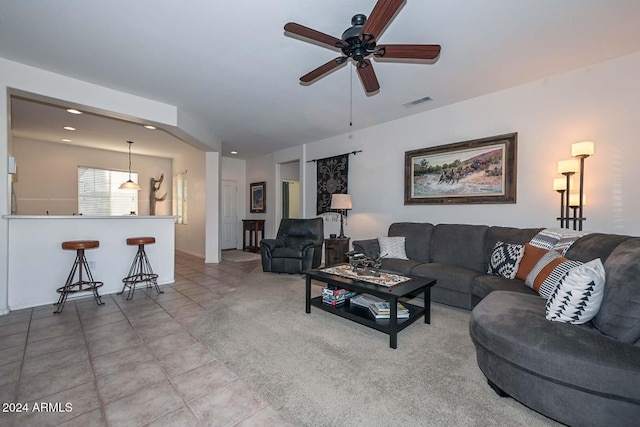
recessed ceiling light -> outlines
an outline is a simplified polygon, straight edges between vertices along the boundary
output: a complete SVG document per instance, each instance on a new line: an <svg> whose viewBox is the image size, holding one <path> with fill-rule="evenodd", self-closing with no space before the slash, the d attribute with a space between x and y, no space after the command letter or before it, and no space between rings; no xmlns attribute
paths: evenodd
<svg viewBox="0 0 640 427"><path fill-rule="evenodd" d="M144 126L146 129L155 130L156 128L156 127L151 125L146 125Z"/></svg>
<svg viewBox="0 0 640 427"><path fill-rule="evenodd" d="M233 155L237 155L239 153L236 151L231 151L230 153Z"/></svg>
<svg viewBox="0 0 640 427"><path fill-rule="evenodd" d="M65 130L74 131L76 130L76 128L69 126L65 126L64 128Z"/></svg>
<svg viewBox="0 0 640 427"><path fill-rule="evenodd" d="M70 108L66 110L68 112L72 114L76 114L76 115L80 114L84 114L80 111L75 109Z"/></svg>
<svg viewBox="0 0 640 427"><path fill-rule="evenodd" d="M62 139L63 142L70 142L73 140L69 139Z"/></svg>

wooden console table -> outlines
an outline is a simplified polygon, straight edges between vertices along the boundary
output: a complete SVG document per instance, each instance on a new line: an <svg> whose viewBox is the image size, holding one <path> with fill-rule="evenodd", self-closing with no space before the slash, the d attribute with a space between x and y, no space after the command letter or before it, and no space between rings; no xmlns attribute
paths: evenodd
<svg viewBox="0 0 640 427"><path fill-rule="evenodd" d="M265 220L242 220L243 224L243 251L256 252L260 252L260 248L259 243L264 237L264 226ZM258 233L261 235L258 238Z"/></svg>

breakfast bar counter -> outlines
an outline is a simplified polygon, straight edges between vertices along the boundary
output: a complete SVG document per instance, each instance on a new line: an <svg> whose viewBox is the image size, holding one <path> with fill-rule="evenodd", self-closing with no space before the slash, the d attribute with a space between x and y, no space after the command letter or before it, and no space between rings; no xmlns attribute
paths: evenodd
<svg viewBox="0 0 640 427"><path fill-rule="evenodd" d="M174 277L175 216L51 216L7 215L2 217L8 220L8 281L7 286L9 310L13 310L53 303L59 298L56 289L64 284L76 254L61 249L62 241L91 239L100 241L99 247L85 252L95 280L105 283L99 290L102 295L118 292L122 289L122 279L127 275L137 248L126 244L126 239L130 237L147 236L155 237L156 243L145 248L153 269L158 276L158 284L173 283ZM91 297L91 292L77 295Z"/></svg>

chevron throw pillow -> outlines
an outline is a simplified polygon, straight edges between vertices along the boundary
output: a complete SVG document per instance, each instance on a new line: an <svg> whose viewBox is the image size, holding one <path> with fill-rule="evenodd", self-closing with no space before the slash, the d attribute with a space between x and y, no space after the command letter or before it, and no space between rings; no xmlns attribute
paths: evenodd
<svg viewBox="0 0 640 427"><path fill-rule="evenodd" d="M564 276L555 290L548 299L546 305L546 320L578 324L582 324L588 322L596 316L600 308L603 299L605 280L605 272L601 259L596 259L572 269Z"/></svg>
<svg viewBox="0 0 640 427"><path fill-rule="evenodd" d="M380 248L380 256L383 258L391 258L409 260L406 254L405 245L405 237L379 237L378 240Z"/></svg>
<svg viewBox="0 0 640 427"><path fill-rule="evenodd" d="M508 279L515 279L519 266L525 252L525 245L513 244L498 241L494 247L490 260L487 273L490 274L504 277Z"/></svg>

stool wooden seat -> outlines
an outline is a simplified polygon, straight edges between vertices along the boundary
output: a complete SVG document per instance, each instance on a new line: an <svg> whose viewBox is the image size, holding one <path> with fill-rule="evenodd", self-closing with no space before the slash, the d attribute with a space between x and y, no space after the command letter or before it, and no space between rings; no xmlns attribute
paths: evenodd
<svg viewBox="0 0 640 427"><path fill-rule="evenodd" d="M159 295L165 291L161 291L157 283L157 279L158 275L154 273L151 266L145 251L145 244L153 244L156 242L155 237L131 237L126 239L127 245L137 245L138 249L132 263L127 277L123 278L123 290L117 294L122 294L128 286L128 289L127 301L133 298L135 290L137 284L145 282L148 288L154 287Z"/></svg>
<svg viewBox="0 0 640 427"><path fill-rule="evenodd" d="M85 249L93 249L99 247L99 241L93 240L78 240L74 241L66 241L62 243L62 250L76 250L76 257L65 285L56 290L60 295L58 301L54 305L58 307L54 313L60 313L63 309L69 294L87 291L91 291L98 305L104 305L98 292L98 288L103 286L103 282L95 281L93 277L84 253ZM73 282L76 272L78 272L78 281Z"/></svg>

